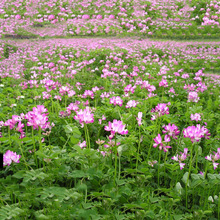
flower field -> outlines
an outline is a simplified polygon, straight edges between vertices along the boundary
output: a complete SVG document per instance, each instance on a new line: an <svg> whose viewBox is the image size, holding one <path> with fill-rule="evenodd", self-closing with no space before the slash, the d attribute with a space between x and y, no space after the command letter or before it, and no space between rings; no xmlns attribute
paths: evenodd
<svg viewBox="0 0 220 220"><path fill-rule="evenodd" d="M150 0L146 1L142 0L125 0L119 1L115 0L109 1L101 0L97 1L61 0L34 0L2 0L0 6L0 34L2 37L22 35L26 37L46 37L57 36L62 37L67 36L116 36L139 35L151 37L174 39L220 39L220 3L216 0L174 0Z"/></svg>
<svg viewBox="0 0 220 220"><path fill-rule="evenodd" d="M46 219L113 220L165 220L207 220L220 220L220 18L220 2L215 0L202 1L194 0L147 0L98 1L60 0L1 0L0 7L0 152L4 156L0 169L0 220Z"/></svg>
<svg viewBox="0 0 220 220"><path fill-rule="evenodd" d="M219 164L220 158L220 77L219 73L220 59L220 42L189 42L142 40L127 38L109 38L76 39L54 39L27 41L1 40L0 83L0 151L4 153L4 165L0 173L0 219L172 219L176 220L187 219L220 219L220 214L220 168Z"/></svg>

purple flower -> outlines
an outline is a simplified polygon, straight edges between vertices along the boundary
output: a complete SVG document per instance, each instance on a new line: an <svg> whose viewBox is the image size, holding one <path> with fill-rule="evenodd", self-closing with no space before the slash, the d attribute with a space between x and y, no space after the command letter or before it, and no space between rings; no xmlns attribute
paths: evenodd
<svg viewBox="0 0 220 220"><path fill-rule="evenodd" d="M108 126L105 126L104 130L105 129L107 131L111 131L111 136L113 137L115 133L120 133L118 134L124 135L128 133L128 130L125 129L125 125L123 125L122 121L114 119L113 122L108 122Z"/></svg>
<svg viewBox="0 0 220 220"><path fill-rule="evenodd" d="M213 164L214 171L218 166L220 164L215 162L218 161L220 158L220 148L218 148L217 150L217 154L216 152L213 152L213 155L211 154L205 157L205 159L206 159L212 162Z"/></svg>
<svg viewBox="0 0 220 220"><path fill-rule="evenodd" d="M191 114L191 119L193 122L193 120L197 121L201 121L201 115L198 113L193 114L195 115Z"/></svg>
<svg viewBox="0 0 220 220"><path fill-rule="evenodd" d="M8 166L13 162L17 163L21 162L19 160L21 156L16 154L16 152L13 152L9 150L3 155L3 166L9 165Z"/></svg>
<svg viewBox="0 0 220 220"><path fill-rule="evenodd" d="M110 98L110 104L114 104L115 107L117 104L121 107L123 103L123 100L118 96L116 97L114 97Z"/></svg>
<svg viewBox="0 0 220 220"><path fill-rule="evenodd" d="M156 118L161 116L165 114L169 114L169 108L166 106L169 105L164 103L160 103L154 108L156 109L152 109L151 112L154 112L158 114L152 116L151 120L155 120Z"/></svg>
<svg viewBox="0 0 220 220"><path fill-rule="evenodd" d="M142 112L138 112L138 117L136 118L138 122L138 125L141 126L142 124L142 117L143 113Z"/></svg>
<svg viewBox="0 0 220 220"><path fill-rule="evenodd" d="M87 145L86 146L86 141L83 141L82 144L79 140L78 146L79 145L81 149L85 148Z"/></svg>
<svg viewBox="0 0 220 220"><path fill-rule="evenodd" d="M202 126L199 124L195 125L197 126L190 126L186 128L183 130L183 134L185 138L190 138L192 142L193 143L197 141L198 143L202 137L206 137L204 138L209 139L210 134L207 128L204 126L200 127Z"/></svg>
<svg viewBox="0 0 220 220"><path fill-rule="evenodd" d="M183 167L184 169L185 163L182 163L182 161L186 160L188 155L187 152L188 152L188 148L184 148L184 152L182 153L181 151L179 156L177 153L177 155L172 157L171 159L172 159L179 162L180 168L182 171Z"/></svg>
<svg viewBox="0 0 220 220"><path fill-rule="evenodd" d="M129 100L126 106L126 108L130 108L135 107L137 106L138 102L134 100L130 100L130 102Z"/></svg>
<svg viewBox="0 0 220 220"><path fill-rule="evenodd" d="M174 124L171 125L170 122L168 125L164 126L164 130L161 132L166 133L168 133L166 134L170 137L174 137L172 138L177 139L177 135L179 135L180 131L179 131L177 126Z"/></svg>
<svg viewBox="0 0 220 220"><path fill-rule="evenodd" d="M198 93L196 92L189 92L188 97L188 102L198 102L200 98L198 97Z"/></svg>
<svg viewBox="0 0 220 220"><path fill-rule="evenodd" d="M170 146L166 146L168 145L164 144L170 142L170 137L167 135L165 135L164 140L163 142L160 134L158 134L158 136L154 139L155 143L154 142L153 147L156 148L159 144L159 150L162 150L163 148L164 152L165 152L169 151L166 149L173 148Z"/></svg>
<svg viewBox="0 0 220 220"><path fill-rule="evenodd" d="M94 121L94 114L92 114L90 109L89 107L85 107L87 108L83 110L81 109L78 111L76 111L77 115L73 117L75 118L74 119L79 121L79 122L82 126L83 127L85 122L86 124L90 123L93 123Z"/></svg>

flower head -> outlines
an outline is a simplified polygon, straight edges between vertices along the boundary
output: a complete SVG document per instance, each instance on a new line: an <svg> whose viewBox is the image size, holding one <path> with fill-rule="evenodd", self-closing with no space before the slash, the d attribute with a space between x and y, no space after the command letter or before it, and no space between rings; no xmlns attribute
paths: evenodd
<svg viewBox="0 0 220 220"><path fill-rule="evenodd" d="M138 122L138 125L141 126L142 124L142 117L143 113L141 112L139 112L138 115L138 117L136 118Z"/></svg>
<svg viewBox="0 0 220 220"><path fill-rule="evenodd" d="M211 154L205 157L205 159L206 159L212 162L213 164L214 171L218 166L220 164L216 162L216 161L220 160L220 147L219 149L218 147L217 152L213 152L213 155Z"/></svg>
<svg viewBox="0 0 220 220"><path fill-rule="evenodd" d="M192 122L193 120L197 121L201 121L201 115L198 113L194 113L196 114L191 114L191 117L190 115Z"/></svg>
<svg viewBox="0 0 220 220"><path fill-rule="evenodd" d="M90 123L93 123L94 121L94 114L92 114L90 109L89 107L85 107L87 108L83 110L81 109L78 111L76 111L77 115L73 117L75 118L74 119L79 121L79 122L82 126L83 127L85 122L86 124Z"/></svg>
<svg viewBox="0 0 220 220"><path fill-rule="evenodd" d="M179 156L177 153L177 155L172 157L171 159L172 159L179 162L180 167L181 171L184 167L185 165L185 163L182 163L183 161L187 159L188 153L187 155L188 149L189 148L184 148L184 152L182 153L181 151Z"/></svg>
<svg viewBox="0 0 220 220"><path fill-rule="evenodd" d="M158 136L154 139L155 143L154 142L153 147L156 148L159 144L159 150L162 150L163 148L164 152L165 152L169 151L166 149L172 148L171 146L167 146L167 144L164 144L170 142L170 138L167 134L166 136L165 134L164 141L162 141L162 138L160 134L158 134Z"/></svg>
<svg viewBox="0 0 220 220"><path fill-rule="evenodd" d="M201 140L202 137L206 137L204 138L209 139L210 134L207 128L204 126L200 127L202 126L199 124L195 125L197 126L190 126L186 128L183 130L183 134L185 138L190 138L192 142L193 143L197 141L197 142Z"/></svg>
<svg viewBox="0 0 220 220"><path fill-rule="evenodd" d="M114 106L119 105L121 107L123 103L123 100L118 96L116 97L114 97L110 98L110 104L114 104Z"/></svg>
<svg viewBox="0 0 220 220"><path fill-rule="evenodd" d="M125 129L125 125L123 125L122 121L114 119L113 122L109 122L107 127L106 125L104 129L107 131L111 131L111 136L113 137L115 133L120 133L118 134L124 135L128 133L128 130Z"/></svg>
<svg viewBox="0 0 220 220"><path fill-rule="evenodd" d="M167 133L169 137L174 137L172 138L177 139L177 135L179 135L180 131L179 131L177 126L174 124L171 125L170 122L168 125L164 126L164 130L161 132L166 133Z"/></svg>
<svg viewBox="0 0 220 220"><path fill-rule="evenodd" d="M16 154L16 152L13 152L9 150L3 155L3 166L9 165L8 166L13 162L17 163L21 162L19 160L21 156Z"/></svg>

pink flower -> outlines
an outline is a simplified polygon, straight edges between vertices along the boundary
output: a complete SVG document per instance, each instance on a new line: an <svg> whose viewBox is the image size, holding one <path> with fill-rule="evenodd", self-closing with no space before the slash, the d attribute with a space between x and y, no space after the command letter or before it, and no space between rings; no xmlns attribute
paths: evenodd
<svg viewBox="0 0 220 220"><path fill-rule="evenodd" d="M116 97L114 97L110 98L110 104L114 104L115 107L117 104L121 107L123 103L123 100L118 96Z"/></svg>
<svg viewBox="0 0 220 220"><path fill-rule="evenodd" d="M56 18L55 17L53 14L52 14L48 16L48 20L50 21Z"/></svg>
<svg viewBox="0 0 220 220"><path fill-rule="evenodd" d="M3 166L9 165L8 166L13 162L17 163L21 162L19 160L21 156L16 154L16 152L13 152L9 150L3 155Z"/></svg>
<svg viewBox="0 0 220 220"><path fill-rule="evenodd" d="M103 146L106 148L114 147L115 145L115 141L110 139L108 143ZM117 141L116 146L118 146L122 143L118 142Z"/></svg>
<svg viewBox="0 0 220 220"><path fill-rule="evenodd" d="M102 119L99 119L99 124L102 124L102 121L107 119L106 118L104 115L102 115Z"/></svg>
<svg viewBox="0 0 220 220"><path fill-rule="evenodd" d="M124 89L125 94L128 94L128 92L134 93L134 92L136 88L136 86L132 86L130 83L129 85L127 85Z"/></svg>
<svg viewBox="0 0 220 220"><path fill-rule="evenodd" d="M191 114L191 119L193 122L193 120L197 121L201 121L201 115L198 113L193 114L195 115Z"/></svg>
<svg viewBox="0 0 220 220"><path fill-rule="evenodd" d="M160 134L158 134L158 136L154 139L155 143L154 142L153 147L156 148L159 144L159 150L162 150L163 148L164 152L167 152L167 149L171 148L171 146L165 146L166 144L164 143L170 142L170 137L167 135L165 135L164 140L163 142Z"/></svg>
<svg viewBox="0 0 220 220"><path fill-rule="evenodd" d="M51 127L50 122L46 122L48 121L48 116L47 118L48 113L45 114L45 112L48 110L42 105L38 105L37 107L33 107L33 111L28 112L25 116L25 120L26 119L28 120L27 125L28 126L33 126L33 129L39 129L39 127L43 130L47 129L47 128L51 129Z"/></svg>
<svg viewBox="0 0 220 220"><path fill-rule="evenodd" d="M113 15L109 15L109 19L114 19L116 17Z"/></svg>
<svg viewBox="0 0 220 220"><path fill-rule="evenodd" d="M82 19L89 19L91 17L88 15L84 15L83 14Z"/></svg>
<svg viewBox="0 0 220 220"><path fill-rule="evenodd" d="M83 93L82 98L87 98L87 96L92 97L90 98L94 99L94 95L93 91L89 90L85 90L84 95Z"/></svg>
<svg viewBox="0 0 220 220"><path fill-rule="evenodd" d="M56 95L55 94L54 99L60 100L61 102L62 98L58 95Z"/></svg>
<svg viewBox="0 0 220 220"><path fill-rule="evenodd" d="M62 86L59 90L59 92L62 96L69 92L70 89L66 86Z"/></svg>
<svg viewBox="0 0 220 220"><path fill-rule="evenodd" d="M106 125L104 129L107 131L111 131L111 136L113 137L115 133L120 133L118 134L124 135L128 133L128 130L125 129L125 125L123 125L122 121L114 119L112 123L110 122L109 122L107 127Z"/></svg>
<svg viewBox="0 0 220 220"><path fill-rule="evenodd" d="M102 15L98 15L97 14L96 19L102 19Z"/></svg>
<svg viewBox="0 0 220 220"><path fill-rule="evenodd" d="M168 125L164 126L164 130L161 132L166 133L167 133L169 137L174 137L172 138L177 139L177 135L179 135L180 131L179 131L177 126L174 124L171 125L170 122Z"/></svg>
<svg viewBox="0 0 220 220"><path fill-rule="evenodd" d="M21 19L21 15L17 14L16 16L15 14L15 19L20 20Z"/></svg>
<svg viewBox="0 0 220 220"><path fill-rule="evenodd" d="M169 108L166 106L170 103L167 104L163 103L158 104L155 108L156 109L152 109L151 112L154 112L158 114L152 116L151 120L155 120L156 118L161 116L165 114L169 114Z"/></svg>
<svg viewBox="0 0 220 220"><path fill-rule="evenodd" d="M188 85L190 84L186 85L185 83L184 89L189 89L186 91L194 91L196 87L194 84Z"/></svg>
<svg viewBox="0 0 220 220"><path fill-rule="evenodd" d="M213 164L214 171L218 166L220 164L215 162L219 160L220 160L220 148L218 148L217 150L217 154L216 152L213 152L213 156L211 153L210 155L205 157L205 159L206 159L212 162Z"/></svg>
<svg viewBox="0 0 220 220"><path fill-rule="evenodd" d="M155 166L153 165L157 163L156 159L155 161L148 161L148 164L153 167Z"/></svg>
<svg viewBox="0 0 220 220"><path fill-rule="evenodd" d="M164 79L162 79L159 83L159 87L162 87L160 86L164 87L168 87L168 82Z"/></svg>
<svg viewBox="0 0 220 220"><path fill-rule="evenodd" d="M169 89L171 90L167 91L170 93L174 93L175 95L175 91L173 87Z"/></svg>
<svg viewBox="0 0 220 220"><path fill-rule="evenodd" d="M93 123L94 121L94 114L92 114L90 109L89 107L85 107L87 108L83 110L81 109L78 111L76 111L77 115L73 117L75 118L74 119L79 121L79 122L82 126L83 127L85 122L86 124L90 123Z"/></svg>
<svg viewBox="0 0 220 220"><path fill-rule="evenodd" d="M138 122L138 125L141 126L142 124L142 117L143 113L141 112L139 112L138 115L138 117L136 118Z"/></svg>
<svg viewBox="0 0 220 220"><path fill-rule="evenodd" d="M56 65L54 63L50 62L48 65L49 68L52 68Z"/></svg>
<svg viewBox="0 0 220 220"><path fill-rule="evenodd" d="M68 97L71 97L75 95L77 93L73 90L69 90L68 93Z"/></svg>
<svg viewBox="0 0 220 220"><path fill-rule="evenodd" d="M79 142L78 144L82 150L84 148L88 145L86 145L86 141L81 142L83 143Z"/></svg>
<svg viewBox="0 0 220 220"><path fill-rule="evenodd" d="M204 126L200 127L202 126L199 124L195 125L197 126L190 126L186 128L183 130L183 134L185 138L190 138L192 142L193 143L197 141L198 143L202 137L206 137L204 138L209 139L210 134L207 128Z"/></svg>
<svg viewBox="0 0 220 220"><path fill-rule="evenodd" d="M98 148L97 151L101 153L103 156L103 157L107 155L106 154L109 152L105 151L100 151Z"/></svg>
<svg viewBox="0 0 220 220"><path fill-rule="evenodd" d="M186 164L181 162L184 161L186 158L187 160L188 153L187 155L188 149L189 148L184 148L184 153L180 152L181 155L176 154L178 155L172 157L171 159L172 159L179 162L180 167L181 171L184 167L185 165Z"/></svg>
<svg viewBox="0 0 220 220"><path fill-rule="evenodd" d="M196 92L189 92L188 97L188 102L199 102L197 101L201 98L198 97L198 93Z"/></svg>
<svg viewBox="0 0 220 220"><path fill-rule="evenodd" d="M136 107L137 105L139 103L134 100L130 100L130 102L129 100L126 106L126 108Z"/></svg>

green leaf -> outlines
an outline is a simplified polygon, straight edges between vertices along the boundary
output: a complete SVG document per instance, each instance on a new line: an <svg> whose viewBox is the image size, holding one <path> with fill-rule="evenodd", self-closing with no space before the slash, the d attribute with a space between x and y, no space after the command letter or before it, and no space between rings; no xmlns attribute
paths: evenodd
<svg viewBox="0 0 220 220"><path fill-rule="evenodd" d="M183 192L183 189L180 183L181 182L177 182L177 183L175 187L176 190L181 196Z"/></svg>
<svg viewBox="0 0 220 220"><path fill-rule="evenodd" d="M76 144L79 143L79 139L78 139L73 136L71 136L70 140L72 144Z"/></svg>
<svg viewBox="0 0 220 220"><path fill-rule="evenodd" d="M175 220L179 220L183 219L183 215L175 215L173 216Z"/></svg>
<svg viewBox="0 0 220 220"><path fill-rule="evenodd" d="M216 176L213 174L208 173L207 175L210 180L216 180Z"/></svg>
<svg viewBox="0 0 220 220"><path fill-rule="evenodd" d="M81 178L86 176L85 172L81 170L75 170L67 176L75 178Z"/></svg>
<svg viewBox="0 0 220 220"><path fill-rule="evenodd" d="M18 179L22 179L23 178L25 173L27 173L23 170L17 172L13 175L12 176Z"/></svg>
<svg viewBox="0 0 220 220"><path fill-rule="evenodd" d="M186 172L183 176L182 180L185 184L186 186L188 177L188 172ZM189 180L188 182L188 187L189 185Z"/></svg>

